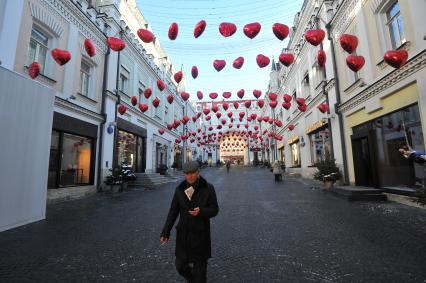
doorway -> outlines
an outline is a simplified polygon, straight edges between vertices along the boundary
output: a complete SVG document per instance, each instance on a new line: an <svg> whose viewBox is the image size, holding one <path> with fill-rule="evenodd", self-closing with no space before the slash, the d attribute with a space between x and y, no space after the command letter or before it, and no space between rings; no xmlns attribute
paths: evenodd
<svg viewBox="0 0 426 283"><path fill-rule="evenodd" d="M369 143L369 137L361 137L363 138L353 139L352 142L353 158L354 162L355 176L355 182L357 186L364 186L373 187L376 185L374 181L374 172L373 170L374 166L372 158L371 146Z"/></svg>

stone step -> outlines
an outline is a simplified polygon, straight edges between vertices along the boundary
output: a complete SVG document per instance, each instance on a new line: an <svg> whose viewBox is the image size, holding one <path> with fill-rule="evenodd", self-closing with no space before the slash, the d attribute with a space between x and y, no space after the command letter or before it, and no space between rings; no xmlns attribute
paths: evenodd
<svg viewBox="0 0 426 283"><path fill-rule="evenodd" d="M358 187L350 186L337 186L330 190L335 194L348 200L349 201L387 201L387 197L384 193L386 190L367 187L363 187L357 186Z"/></svg>

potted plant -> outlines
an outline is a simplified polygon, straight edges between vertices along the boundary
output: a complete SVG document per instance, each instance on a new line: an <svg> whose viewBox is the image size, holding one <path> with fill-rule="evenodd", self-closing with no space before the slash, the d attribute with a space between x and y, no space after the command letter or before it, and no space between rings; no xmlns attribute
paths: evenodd
<svg viewBox="0 0 426 283"><path fill-rule="evenodd" d="M105 184L108 186L110 186L110 190L113 192L121 192L123 189L123 177L121 173L121 169L117 167L113 169L112 168L108 170L111 172L107 177L106 175Z"/></svg>
<svg viewBox="0 0 426 283"><path fill-rule="evenodd" d="M318 170L314 175L314 179L318 180L323 182L326 189L331 189L336 181L340 179L341 178L341 174L339 169L336 164L334 159L327 158L327 159L321 161L315 164Z"/></svg>
<svg viewBox="0 0 426 283"><path fill-rule="evenodd" d="M161 175L165 175L166 171L167 173L168 166L165 164L160 164L158 168L157 167L157 172L161 174Z"/></svg>

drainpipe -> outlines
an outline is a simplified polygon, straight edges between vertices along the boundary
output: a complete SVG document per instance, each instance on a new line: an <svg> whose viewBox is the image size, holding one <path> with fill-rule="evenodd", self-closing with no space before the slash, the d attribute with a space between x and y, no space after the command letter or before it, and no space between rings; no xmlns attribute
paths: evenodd
<svg viewBox="0 0 426 283"><path fill-rule="evenodd" d="M333 70L335 82L336 95L335 112L337 114L340 134L342 152L342 156L344 169L344 184L347 185L349 184L348 166L347 161L346 145L345 141L344 130L342 120L343 122L342 114L337 110L337 106L341 104L341 97L339 80L337 71L336 56L333 39L331 35L331 22L333 21L334 17L337 13L337 11L332 19L325 25L327 32L327 37L330 42L332 59L333 66Z"/></svg>

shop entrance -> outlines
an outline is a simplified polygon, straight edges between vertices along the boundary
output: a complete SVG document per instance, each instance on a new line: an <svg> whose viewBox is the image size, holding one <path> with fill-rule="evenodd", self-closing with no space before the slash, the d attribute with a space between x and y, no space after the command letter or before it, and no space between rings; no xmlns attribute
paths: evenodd
<svg viewBox="0 0 426 283"><path fill-rule="evenodd" d="M371 187L375 186L373 179L374 179L373 174L373 168L371 154L370 146L368 137L363 137L361 138L352 140L352 145L354 162L355 172L355 182L357 186L367 186Z"/></svg>

